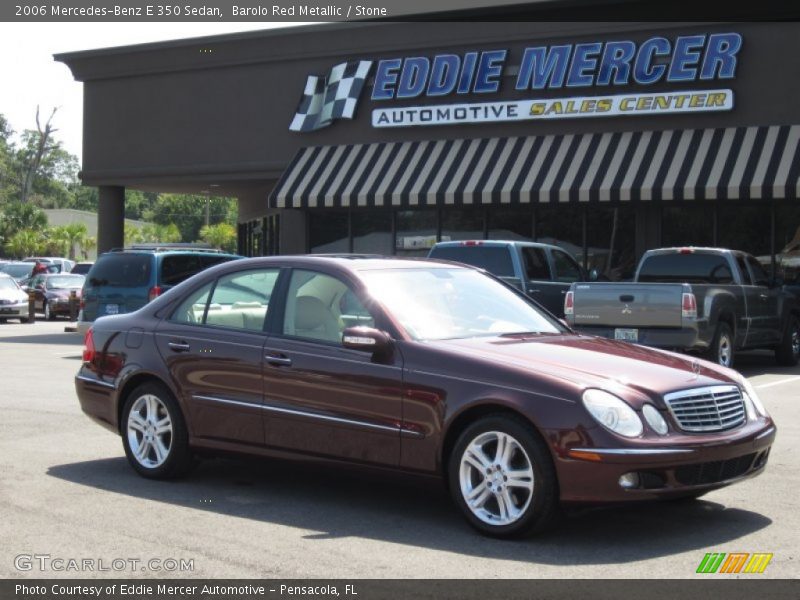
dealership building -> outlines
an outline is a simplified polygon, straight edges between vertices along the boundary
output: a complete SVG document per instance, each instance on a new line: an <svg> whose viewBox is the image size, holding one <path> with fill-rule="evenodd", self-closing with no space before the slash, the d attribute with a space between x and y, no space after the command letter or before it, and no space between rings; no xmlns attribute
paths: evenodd
<svg viewBox="0 0 800 600"><path fill-rule="evenodd" d="M669 245L713 245L741 249L770 260L800 234L800 23L437 23L326 24L56 55L84 85L84 137L82 181L100 189L99 250L123 245L124 189L237 197L239 204L239 251L247 255L335 252L423 255L436 240L483 239L533 239L563 246L585 265L615 278L628 276L645 249Z"/></svg>

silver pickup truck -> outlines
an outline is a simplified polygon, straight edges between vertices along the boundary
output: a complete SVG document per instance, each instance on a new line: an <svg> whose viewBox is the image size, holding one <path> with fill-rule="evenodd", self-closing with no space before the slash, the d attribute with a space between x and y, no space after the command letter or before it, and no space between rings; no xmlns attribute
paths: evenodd
<svg viewBox="0 0 800 600"><path fill-rule="evenodd" d="M565 298L565 319L575 329L584 333L656 347L699 353L724 366L732 367L735 350L765 348L774 350L779 364L796 365L800 356L800 307L795 296L783 288L781 281L771 280L758 261L748 254L725 249L688 247L659 249L646 252L639 264L633 283L574 283Z"/></svg>

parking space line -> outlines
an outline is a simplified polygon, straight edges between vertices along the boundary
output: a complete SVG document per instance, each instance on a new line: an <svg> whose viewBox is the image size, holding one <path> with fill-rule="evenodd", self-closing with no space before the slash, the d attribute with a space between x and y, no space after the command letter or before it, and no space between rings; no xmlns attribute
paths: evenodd
<svg viewBox="0 0 800 600"><path fill-rule="evenodd" d="M757 385L753 387L756 389L761 389L775 386L793 382L800 381L800 376L795 376L797 377L792 377L768 383L761 385Z"/></svg>

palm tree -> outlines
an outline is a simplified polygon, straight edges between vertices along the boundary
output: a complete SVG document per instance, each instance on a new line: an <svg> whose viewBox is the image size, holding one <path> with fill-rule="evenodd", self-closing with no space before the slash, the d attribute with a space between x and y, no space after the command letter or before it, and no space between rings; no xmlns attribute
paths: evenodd
<svg viewBox="0 0 800 600"><path fill-rule="evenodd" d="M35 230L20 230L10 238L6 245L6 251L11 255L18 258L23 258L27 256L40 254L43 249L43 240L41 234Z"/></svg>
<svg viewBox="0 0 800 600"><path fill-rule="evenodd" d="M65 237L69 240L69 251L68 258L75 261L76 247L84 248L88 234L87 226L83 223L71 223L64 226L63 227Z"/></svg>
<svg viewBox="0 0 800 600"><path fill-rule="evenodd" d="M213 246L224 250L231 251L235 249L237 238L236 229L231 225L225 222L212 225L207 225L201 228L200 233L200 238L205 242Z"/></svg>

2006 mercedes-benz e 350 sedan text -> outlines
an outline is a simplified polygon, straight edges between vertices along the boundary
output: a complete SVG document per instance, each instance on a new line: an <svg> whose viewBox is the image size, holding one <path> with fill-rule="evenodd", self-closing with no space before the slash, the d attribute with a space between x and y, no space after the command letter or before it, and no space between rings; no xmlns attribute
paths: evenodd
<svg viewBox="0 0 800 600"><path fill-rule="evenodd" d="M228 451L285 457L295 455L443 477L460 509L473 526L489 535L510 536L539 531L554 521L561 503L608 502L696 496L763 471L776 429L751 385L735 371L677 354L576 334L516 290L476 269L442 262L349 256L253 258L220 265L191 278L135 313L99 319L87 334L83 362L75 383L84 412L119 435L130 463L143 477L176 477L189 470L194 450Z"/></svg>

